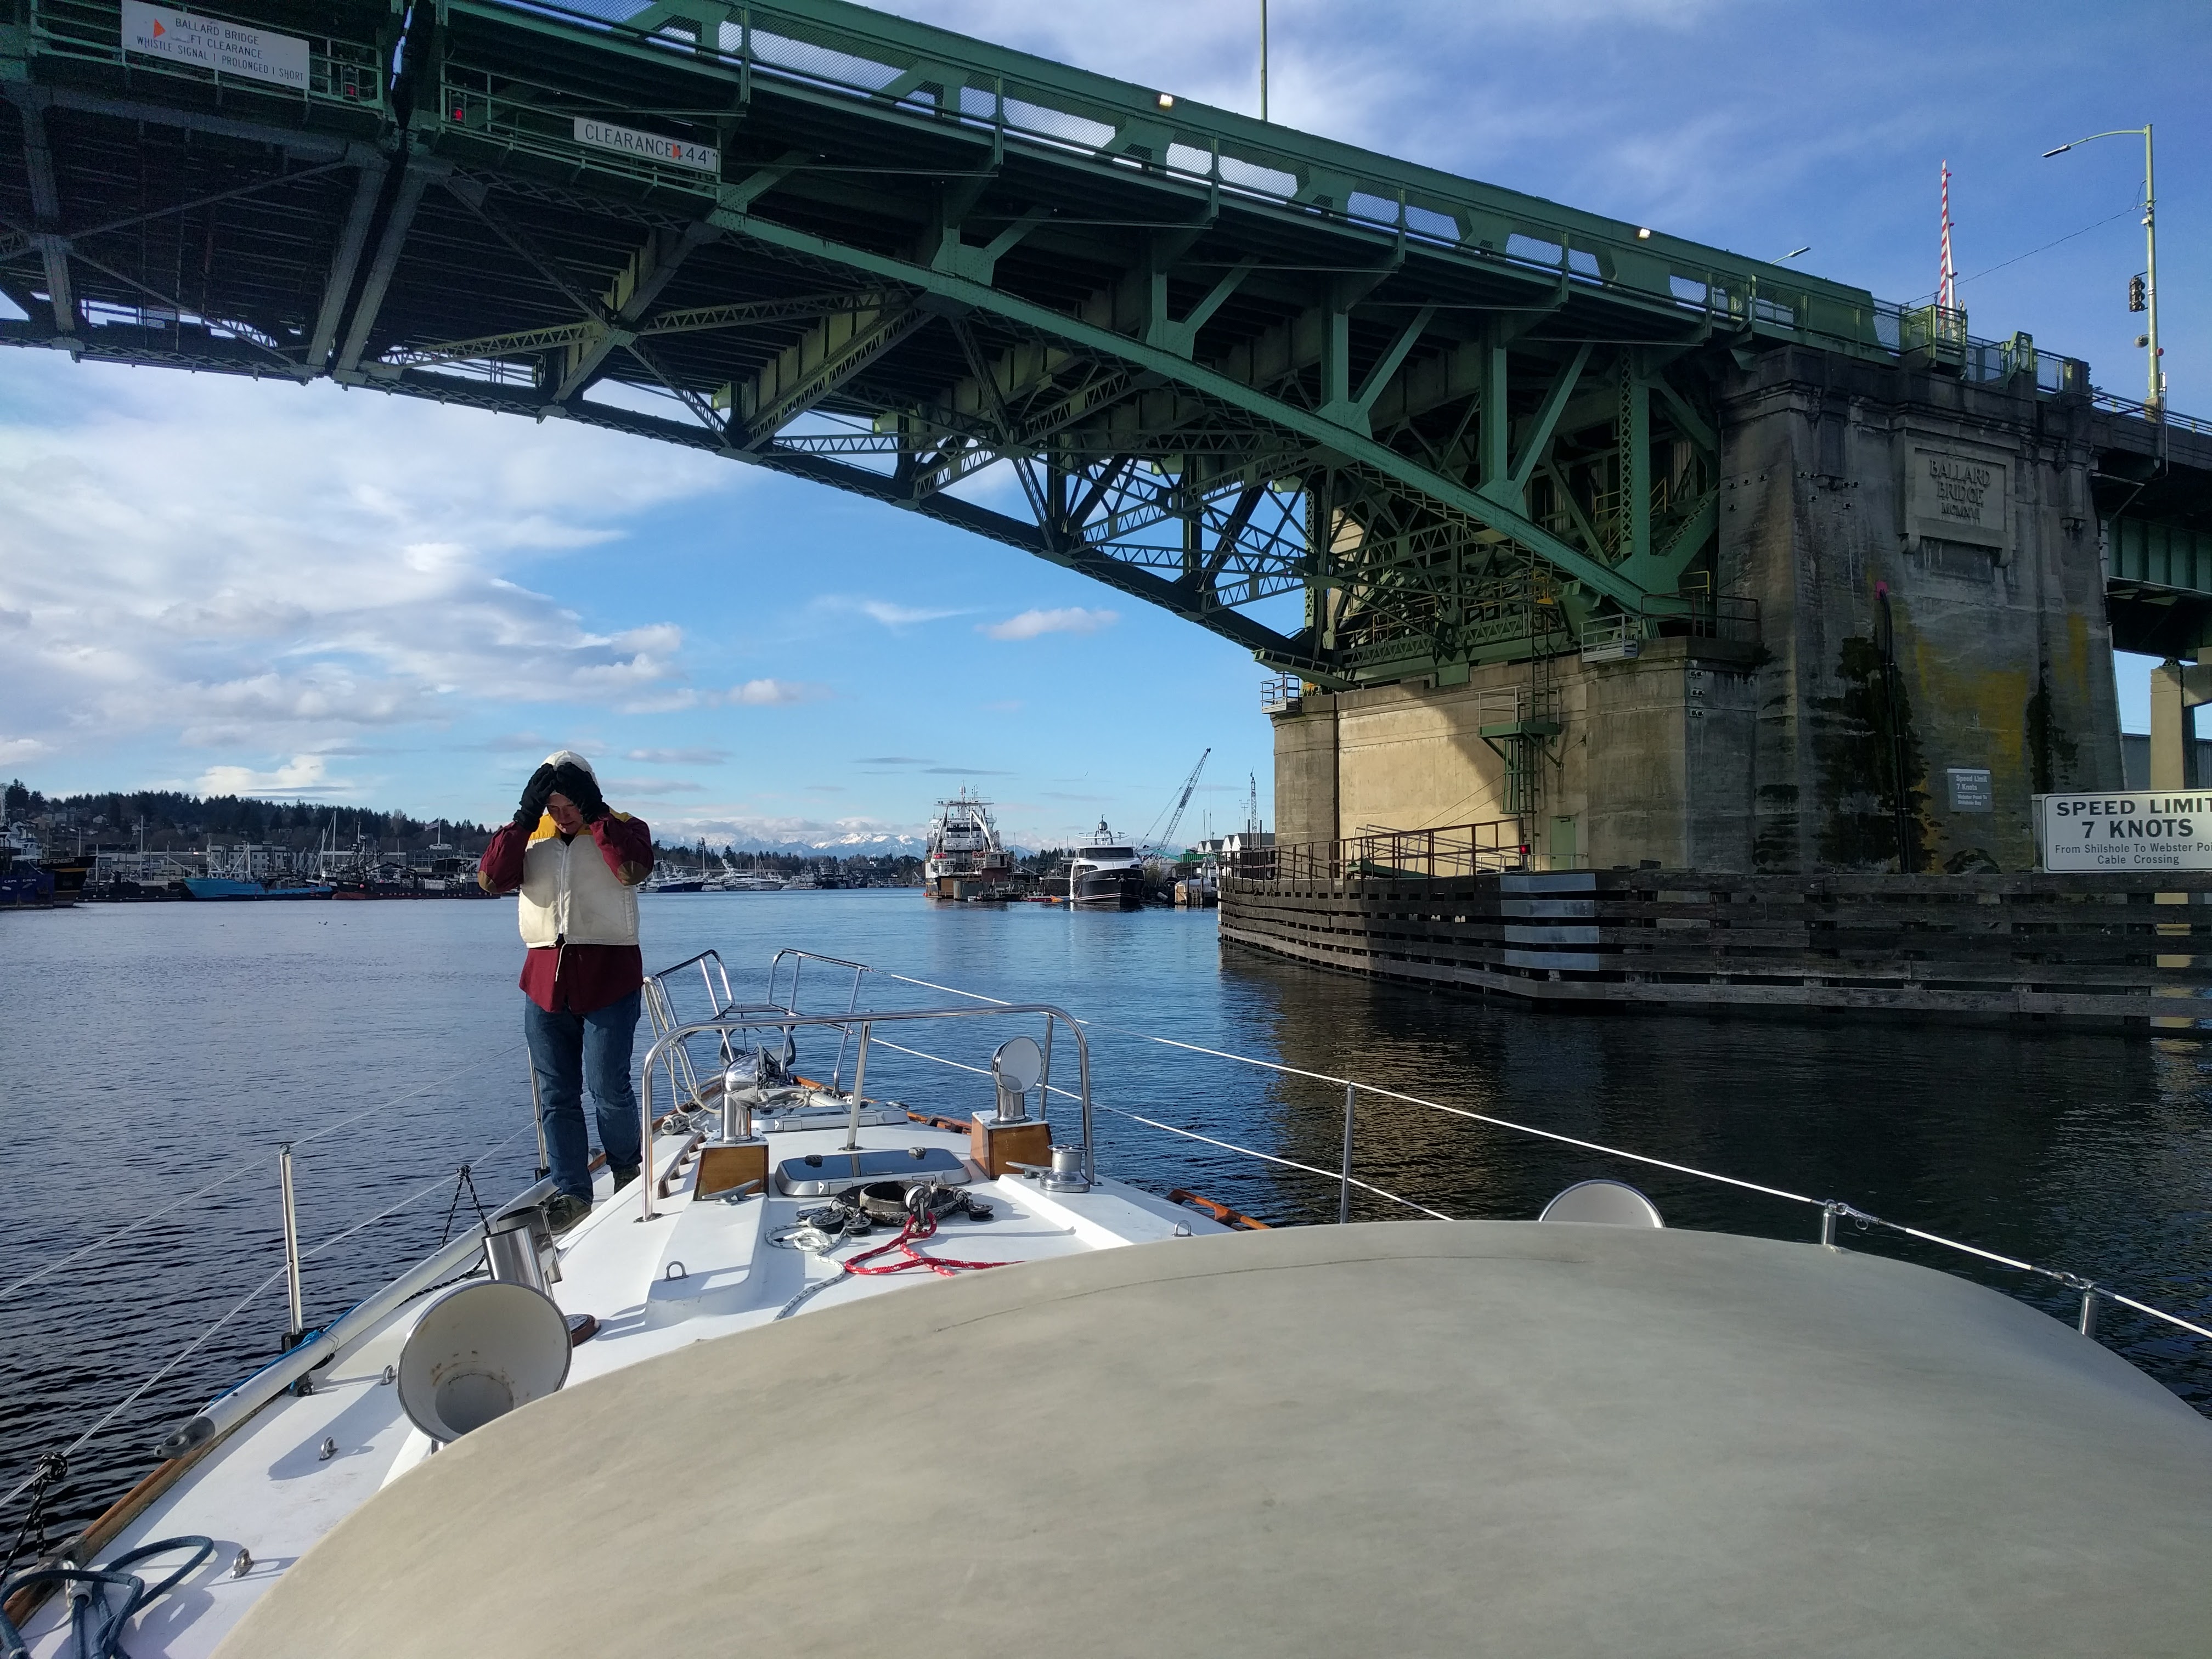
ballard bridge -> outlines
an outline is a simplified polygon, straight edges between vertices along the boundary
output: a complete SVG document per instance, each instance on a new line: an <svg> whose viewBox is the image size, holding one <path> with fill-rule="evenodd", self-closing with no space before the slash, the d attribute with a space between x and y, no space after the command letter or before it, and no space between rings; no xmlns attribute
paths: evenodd
<svg viewBox="0 0 2212 1659"><path fill-rule="evenodd" d="M1922 660L1955 633L2009 678L1973 701L2005 740L1968 755L1996 784L2119 783L2109 693L2094 690L2112 644L2184 660L2212 640L2212 430L2094 393L2081 362L1968 334L1963 313L1882 304L1863 290L830 0L527 5L492 0L234 0L177 13L105 0L0 1L0 288L18 311L0 341L94 360L362 387L681 444L861 495L1000 541L1170 611L1250 650L1278 681L1279 808L1289 836L1508 817L1562 865L1637 851L1725 867L1869 866L1946 848L1947 693ZM1910 731L1900 693L1851 713L1855 640L1922 691ZM1921 768L1856 776L1853 719ZM1674 721L1607 727L1607 673ZM1413 720L1395 762L1361 757L1367 716ZM1589 763L1589 747L1662 757L1662 777ZM1020 486L980 501L962 482L1002 462ZM1963 510L1929 494L1964 467L1976 493ZM1728 776L1698 759L1727 730ZM2018 837L1982 837L2010 866Z"/></svg>

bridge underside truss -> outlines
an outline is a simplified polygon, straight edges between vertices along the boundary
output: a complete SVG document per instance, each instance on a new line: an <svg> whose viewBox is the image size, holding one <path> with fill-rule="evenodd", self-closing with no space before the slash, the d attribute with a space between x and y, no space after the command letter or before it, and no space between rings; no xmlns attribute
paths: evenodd
<svg viewBox="0 0 2212 1659"><path fill-rule="evenodd" d="M1324 687L1463 678L1468 665L1568 650L1594 626L1652 629L1709 591L1719 472L1711 386L1729 356L1791 338L1848 349L1869 342L1867 296L1534 202L825 0L744 7L684 0L645 9L624 25L477 0L416 6L406 35L381 4L320 6L306 89L275 89L124 48L115 0L16 0L12 55L0 64L0 289L21 313L0 339L86 358L343 384L649 436L849 490L1000 541L1170 610ZM302 8L234 0L214 14L295 30Z"/></svg>

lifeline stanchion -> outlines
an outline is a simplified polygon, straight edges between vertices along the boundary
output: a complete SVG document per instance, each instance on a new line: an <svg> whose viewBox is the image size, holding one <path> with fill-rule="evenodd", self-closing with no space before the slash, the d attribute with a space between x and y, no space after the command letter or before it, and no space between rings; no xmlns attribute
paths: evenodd
<svg viewBox="0 0 2212 1659"><path fill-rule="evenodd" d="M1341 1224L1348 1224L1351 1216L1352 1185L1354 1130L1354 1097L1356 1085L1348 1082L1346 1085L1344 1125L1338 1223Z"/></svg>
<svg viewBox="0 0 2212 1659"><path fill-rule="evenodd" d="M292 1142L284 1142L280 1146L279 1164L285 1267L289 1301L289 1322L284 1343L286 1352L301 1343L305 1333L302 1273L296 1218Z"/></svg>
<svg viewBox="0 0 2212 1659"><path fill-rule="evenodd" d="M533 1121L537 1139L537 1179L543 1181L550 1175L550 1170L539 1085L533 1056L528 1059L527 1065L532 1106Z"/></svg>

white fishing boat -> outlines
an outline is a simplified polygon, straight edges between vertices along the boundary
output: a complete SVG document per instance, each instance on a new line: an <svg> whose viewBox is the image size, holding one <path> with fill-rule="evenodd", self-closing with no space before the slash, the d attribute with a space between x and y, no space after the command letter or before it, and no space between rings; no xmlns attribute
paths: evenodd
<svg viewBox="0 0 2212 1659"><path fill-rule="evenodd" d="M934 901L993 900L1012 896L1015 889L1013 854L1004 844L987 801L969 795L964 785L955 798L937 803L937 815L929 826L926 845L923 887L926 897Z"/></svg>
<svg viewBox="0 0 2212 1659"><path fill-rule="evenodd" d="M1114 836L1103 818L1089 842L1073 850L1069 860L1068 899L1073 905L1086 908L1134 908L1142 905L1144 892L1143 860L1135 847Z"/></svg>
<svg viewBox="0 0 2212 1659"><path fill-rule="evenodd" d="M754 872L732 869L711 878L706 883L707 890L720 892L754 892L781 890L786 884L784 878Z"/></svg>
<svg viewBox="0 0 2212 1659"><path fill-rule="evenodd" d="M169 1437L160 1467L48 1565L11 1581L0 1652L262 1658L582 1655L1270 1653L2175 1655L2203 1652L2212 1519L2212 1425L2085 1334L2096 1306L2124 1303L2197 1338L2212 1332L2082 1280L2081 1330L1990 1288L1839 1244L1838 1224L1888 1226L1844 1205L1758 1188L1808 1209L1804 1243L1670 1230L1641 1194L1615 1181L1577 1182L1534 1218L1262 1229L1218 1202L1147 1189L1141 1164L1099 1168L1098 1115L1245 1150L1099 1101L1085 1028L1054 1007L1001 1004L799 951L782 951L760 1003L738 1003L711 951L647 981L655 1031L640 1098L651 1150L643 1177L552 1237L533 1189L214 1401ZM933 1057L973 1084L972 1114L915 1114L870 1087L870 1073ZM1437 1213L1355 1177L1349 1092L1340 1194ZM836 1042L827 1082L792 1071L794 1048ZM925 1006L860 1008L868 988L940 997ZM805 1012L798 981L830 975L830 1013Z"/></svg>

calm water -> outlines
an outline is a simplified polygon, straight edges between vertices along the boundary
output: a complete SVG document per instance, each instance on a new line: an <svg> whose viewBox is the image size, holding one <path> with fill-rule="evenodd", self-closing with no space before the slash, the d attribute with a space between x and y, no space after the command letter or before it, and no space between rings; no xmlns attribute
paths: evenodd
<svg viewBox="0 0 2212 1659"><path fill-rule="evenodd" d="M120 1227L130 1231L0 1301L0 1492L111 1411L113 1420L73 1456L56 1525L92 1515L149 1466L151 1441L275 1351L285 1322L281 1283L216 1323L282 1266L274 1146L296 1142L301 1222L311 1325L325 1320L440 1241L465 1160L488 1206L528 1182L534 1163L514 978L520 954L509 903L103 906L0 915L0 1163L9 1221L0 1231L0 1287ZM648 896L644 904L648 966L718 946L741 994L761 986L772 950L787 943L1013 1000L1054 1001L1086 1018L1343 1075L1856 1206L2076 1272L2186 1315L2212 1309L2212 1055L2193 1042L1662 1018L1548 1016L1365 984L1219 948L1211 914L1072 915L1043 907L935 908L909 891ZM1454 1216L1528 1217L1572 1179L1616 1173L1650 1191L1672 1224L1811 1238L1818 1217L1797 1206L1527 1139L1417 1109L1369 1101L1359 1109L1358 1174ZM1341 1131L1341 1092L1100 1031L1092 1039L1099 1102L1332 1169ZM1333 1219L1334 1182L1241 1158L1101 1115L1102 1163L1156 1191L1186 1185L1273 1222ZM2202 1409L2212 1410L2212 1349L2107 1310L2103 1338ZM877 1050L869 1084L922 1109L963 1111L987 1103L977 1080ZM916 1045L979 1064L1004 1030L948 1026ZM143 1224L130 1224L228 1175L216 1190ZM827 1070L836 1040L816 1038L801 1059ZM1363 1194L1360 1219L1411 1213ZM411 1196L390 1217L333 1245L345 1230ZM828 974L809 981L807 1004L836 993ZM18 1504L0 1510L0 1536L14 1537Z"/></svg>

